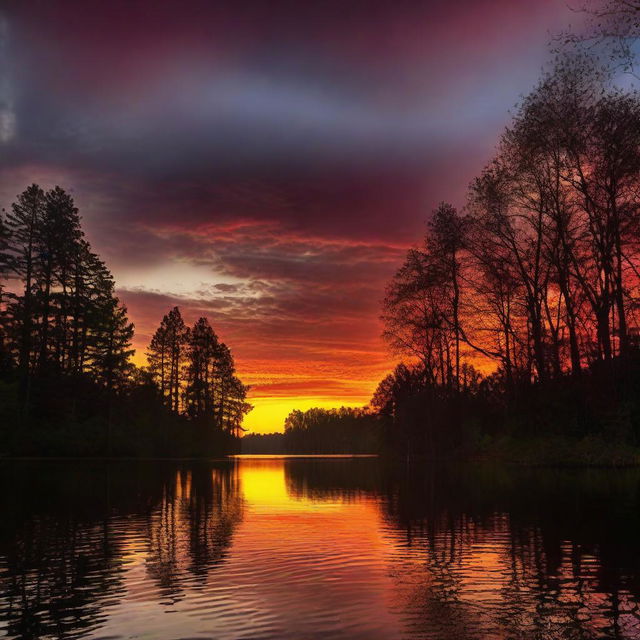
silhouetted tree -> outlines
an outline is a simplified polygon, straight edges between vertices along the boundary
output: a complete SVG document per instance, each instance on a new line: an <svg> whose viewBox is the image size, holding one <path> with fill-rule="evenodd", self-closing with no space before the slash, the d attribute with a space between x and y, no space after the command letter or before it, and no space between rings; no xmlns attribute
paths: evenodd
<svg viewBox="0 0 640 640"><path fill-rule="evenodd" d="M126 308L114 297L107 297L104 301L104 305L96 309L96 323L91 338L91 348L90 367L94 377L108 392L120 389L125 385L128 378L130 364L129 360L134 352L131 348L131 342L134 332L134 325L128 321Z"/></svg>
<svg viewBox="0 0 640 640"><path fill-rule="evenodd" d="M474 438L473 415L463 416L460 407L504 422L513 414L533 430L542 430L544 421L557 422L558 407L572 410L565 429L584 434L606 424L601 407L631 400L638 362L640 269L640 94L613 88L605 68L585 54L562 57L521 105L502 136L495 156L471 186L467 214L460 217L452 206L443 203L434 211L421 247L412 249L387 288L383 311L384 335L394 352L410 360L382 382L372 400L373 407L392 421L395 435L409 443L425 443L426 449L449 447ZM470 359L480 358L495 373L480 381ZM593 397L593 387L610 390L597 409ZM569 385L564 379L571 372L576 380ZM639 432L634 421L626 433ZM586 370L589 379L578 382ZM457 437L444 436L457 430Z"/></svg>
<svg viewBox="0 0 640 640"><path fill-rule="evenodd" d="M10 234L12 257L12 266L15 276L23 284L23 295L13 306L13 325L17 332L19 363L24 378L29 374L33 335L35 274L38 242L45 209L45 193L39 186L34 184L21 193L7 215L6 222Z"/></svg>
<svg viewBox="0 0 640 640"><path fill-rule="evenodd" d="M215 333L206 318L200 318L189 332L186 358L187 362L186 370L187 374L185 397L186 411L189 416L195 418L207 415L213 418L214 400L214 387L218 361L221 351L221 347Z"/></svg>
<svg viewBox="0 0 640 640"><path fill-rule="evenodd" d="M183 413L193 420L209 423L220 433L236 437L244 416L252 407L246 400L248 388L236 377L233 358L227 346L220 341L206 318L200 318L190 330L185 325L179 310L176 306L163 319L152 339L147 352L150 373L167 405L176 413ZM179 397L184 401L180 406Z"/></svg>
<svg viewBox="0 0 640 640"><path fill-rule="evenodd" d="M218 348L214 377L213 395L215 420L218 428L230 434L236 435L241 425L243 416L253 408L246 400L248 389L235 374L235 364L230 351L226 345L221 343Z"/></svg>
<svg viewBox="0 0 640 640"><path fill-rule="evenodd" d="M395 276L387 289L384 306L385 337L397 353L418 358L427 381L434 385L437 381L450 388L457 387L460 373L461 357L460 345L464 333L461 316L462 276L462 255L466 240L466 222L450 204L442 203L434 212L422 247L410 250L404 264Z"/></svg>
<svg viewBox="0 0 640 640"><path fill-rule="evenodd" d="M116 296L114 278L103 261L92 250L83 233L79 213L70 195L58 186L46 192L34 184L19 195L10 212L0 214L0 390L2 397L0 428L0 450L32 454L146 454L209 455L233 450L234 436L249 405L245 403L246 389L235 377L230 354L219 345L201 372L195 358L191 363L195 383L187 390L185 371L189 369L186 350L189 334L177 307L167 314L150 348L150 369L148 373L131 365L133 329L126 310ZM183 399L198 407L197 413L208 411L214 424L219 420L221 437L203 439L180 413ZM216 369L226 372L218 388L213 383ZM225 399L216 410L214 393L222 393ZM12 372L14 362L18 363L18 373ZM11 281L4 289L5 278Z"/></svg>
<svg viewBox="0 0 640 640"><path fill-rule="evenodd" d="M150 365L150 369L169 407L175 412L179 413L183 382L182 372L185 362L185 354L188 341L188 331L178 307L175 307L164 316L159 327L153 337L147 353Z"/></svg>
<svg viewBox="0 0 640 640"><path fill-rule="evenodd" d="M635 58L635 45L640 37L640 0L587 0L571 5L574 10L578 10L586 16L586 24L581 30L562 33L557 39L560 45L557 49L564 51L567 45L594 53L614 71L621 69L636 73Z"/></svg>
<svg viewBox="0 0 640 640"><path fill-rule="evenodd" d="M0 374L9 370L12 363L12 359L7 330L7 303L8 297L5 293L5 282L11 273L11 259L9 253L9 247L10 239L9 230L5 221L6 217L6 213L3 209L0 213Z"/></svg>

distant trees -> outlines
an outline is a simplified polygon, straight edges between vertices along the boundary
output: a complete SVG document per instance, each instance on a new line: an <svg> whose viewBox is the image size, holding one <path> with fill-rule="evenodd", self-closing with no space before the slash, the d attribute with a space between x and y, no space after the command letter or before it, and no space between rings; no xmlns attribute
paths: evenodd
<svg viewBox="0 0 640 640"><path fill-rule="evenodd" d="M294 410L285 418L284 433L257 434L251 433L244 435L240 440L242 453L255 454L375 454L381 452L385 443L385 418L369 408L359 408L343 407L332 409L316 408L304 411Z"/></svg>
<svg viewBox="0 0 640 640"><path fill-rule="evenodd" d="M265 434L257 433L250 433L243 435L240 441L242 454L282 454L286 453L284 437L284 433L278 432Z"/></svg>
<svg viewBox="0 0 640 640"><path fill-rule="evenodd" d="M284 426L284 448L287 453L327 454L354 453L366 454L379 452L383 441L382 423L376 414L361 408L342 407L338 409L313 408L306 411L294 410L287 416Z"/></svg>
<svg viewBox="0 0 640 640"><path fill-rule="evenodd" d="M230 351L226 345L220 341L206 318L199 318L191 329L186 327L178 307L174 307L162 320L152 339L147 352L150 373L165 403L174 413L185 415L194 420L207 421L218 430L235 435L240 430L243 417L253 408L246 401L248 388L235 376L235 365Z"/></svg>

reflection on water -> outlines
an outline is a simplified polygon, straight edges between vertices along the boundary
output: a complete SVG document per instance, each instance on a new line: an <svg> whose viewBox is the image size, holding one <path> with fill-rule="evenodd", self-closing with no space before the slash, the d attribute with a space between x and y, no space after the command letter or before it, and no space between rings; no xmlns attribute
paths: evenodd
<svg viewBox="0 0 640 640"><path fill-rule="evenodd" d="M437 469L394 467L375 459L245 458L226 462L196 463L104 463L4 462L0 468L0 634L10 638L133 637L158 638L420 638L455 639L640 638L639 471L566 471L475 468Z"/></svg>

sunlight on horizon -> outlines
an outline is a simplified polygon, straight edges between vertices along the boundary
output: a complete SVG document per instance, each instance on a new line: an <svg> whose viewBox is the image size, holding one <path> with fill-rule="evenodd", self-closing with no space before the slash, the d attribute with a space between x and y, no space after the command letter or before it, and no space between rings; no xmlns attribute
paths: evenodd
<svg viewBox="0 0 640 640"><path fill-rule="evenodd" d="M259 397L253 398L249 395L249 402L254 405L254 409L245 418L243 426L249 433L263 433L280 432L284 430L284 422L289 413L295 410L305 411L312 408L318 408L361 407L368 403L370 396L363 396L362 402L356 402L353 398L345 399L338 397L334 398L326 397L310 397L306 396L300 397L293 396L289 397Z"/></svg>
<svg viewBox="0 0 640 640"><path fill-rule="evenodd" d="M295 410L305 411L312 408L365 407L369 402L378 381L362 381L362 387L372 387L372 391L366 391L359 396L352 396L346 397L337 395L334 397L326 395L322 396L272 396L259 395L253 396L249 391L248 400L255 408L244 418L243 427L247 433L268 433L284 431L284 422L289 413ZM131 360L136 366L143 367L147 366L147 361L144 349L138 348ZM245 378L240 370L239 375Z"/></svg>

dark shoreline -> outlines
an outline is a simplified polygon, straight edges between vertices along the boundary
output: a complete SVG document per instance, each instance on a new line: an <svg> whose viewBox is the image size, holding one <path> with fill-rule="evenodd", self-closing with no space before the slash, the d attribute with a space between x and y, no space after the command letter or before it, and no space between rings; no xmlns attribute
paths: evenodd
<svg viewBox="0 0 640 640"><path fill-rule="evenodd" d="M419 464L431 464L437 467L446 467L450 469L456 465L470 466L483 465L510 468L568 469L623 469L640 468L640 452L635 452L636 460L609 460L589 461L571 460L561 461L516 457L504 457L488 453L469 456L434 457L419 455L404 457L391 455L384 453L359 454L343 453L316 453L294 454L286 453L234 454L206 457L158 457L56 456L0 456L0 464L10 462L93 462L106 463L129 462L187 462L196 463L227 462L240 459L261 459L265 460L285 458L294 459L356 459L377 458L388 463L410 467Z"/></svg>

